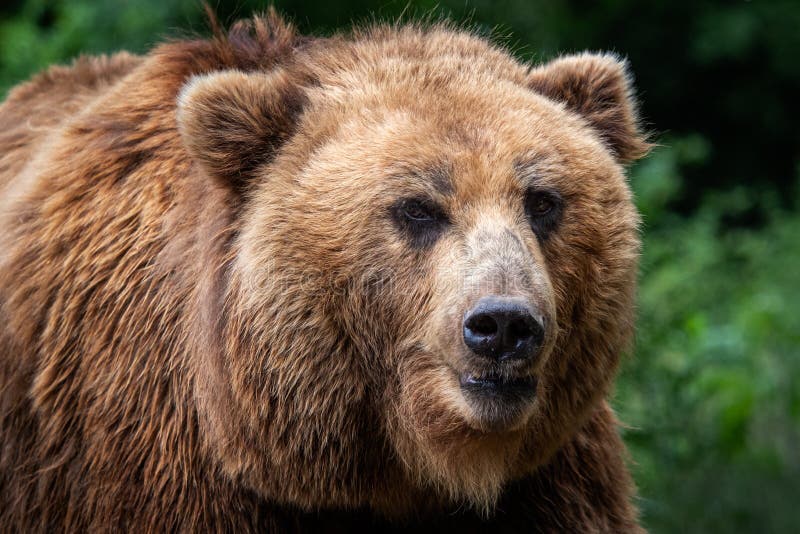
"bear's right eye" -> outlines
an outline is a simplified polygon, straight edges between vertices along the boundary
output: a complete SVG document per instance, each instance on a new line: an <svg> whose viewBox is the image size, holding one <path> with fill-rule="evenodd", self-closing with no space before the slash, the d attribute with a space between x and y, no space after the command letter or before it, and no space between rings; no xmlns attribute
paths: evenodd
<svg viewBox="0 0 800 534"><path fill-rule="evenodd" d="M402 199L395 203L391 210L394 222L415 247L424 247L434 243L447 223L447 217L442 209L431 200L414 198L412 199Z"/></svg>
<svg viewBox="0 0 800 534"><path fill-rule="evenodd" d="M403 213L410 221L424 222L433 221L435 217L434 210L422 202L415 200L405 201L402 207Z"/></svg>

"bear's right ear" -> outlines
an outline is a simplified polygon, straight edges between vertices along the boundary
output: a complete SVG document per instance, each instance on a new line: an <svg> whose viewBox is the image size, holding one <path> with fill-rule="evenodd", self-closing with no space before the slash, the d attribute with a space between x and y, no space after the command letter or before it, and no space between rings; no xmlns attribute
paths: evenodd
<svg viewBox="0 0 800 534"><path fill-rule="evenodd" d="M225 182L241 193L247 189L250 177L258 167L270 161L279 147L293 134L306 100L304 89L281 68L267 73L246 73L238 71L221 71L195 77L186 84L178 98L177 111L178 126L185 146L193 158L203 166L210 175Z"/></svg>

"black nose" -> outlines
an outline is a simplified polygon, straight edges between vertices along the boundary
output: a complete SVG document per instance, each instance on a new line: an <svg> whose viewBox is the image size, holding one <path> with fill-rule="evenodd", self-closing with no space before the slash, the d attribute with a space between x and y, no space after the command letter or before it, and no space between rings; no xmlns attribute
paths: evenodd
<svg viewBox="0 0 800 534"><path fill-rule="evenodd" d="M466 345L477 355L496 360L531 358L541 345L544 337L543 319L532 314L529 308L517 299L491 296L480 299L475 307L465 315L463 323L463 336Z"/></svg>

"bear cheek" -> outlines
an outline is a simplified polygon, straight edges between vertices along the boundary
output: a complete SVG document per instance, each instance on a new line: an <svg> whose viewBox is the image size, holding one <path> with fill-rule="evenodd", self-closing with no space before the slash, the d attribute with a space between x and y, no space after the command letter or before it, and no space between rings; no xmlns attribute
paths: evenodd
<svg viewBox="0 0 800 534"><path fill-rule="evenodd" d="M595 184L599 195L606 199L604 210L599 208L599 200L587 201L566 217L562 232L546 244L545 252L551 262L552 284L557 306L558 334L553 352L542 371L542 387L539 392L541 404L531 420L531 429L521 461L531 468L547 460L550 454L570 435L607 391L615 374L621 354L629 344L632 330L637 261L639 248L637 230L639 218L625 196L616 200L612 192L602 191L602 184ZM605 211L611 204L610 199L614 201L611 213Z"/></svg>

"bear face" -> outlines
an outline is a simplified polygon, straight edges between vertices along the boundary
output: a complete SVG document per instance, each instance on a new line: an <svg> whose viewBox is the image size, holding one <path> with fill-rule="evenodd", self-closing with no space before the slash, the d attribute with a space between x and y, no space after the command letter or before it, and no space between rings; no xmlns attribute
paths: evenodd
<svg viewBox="0 0 800 534"><path fill-rule="evenodd" d="M636 214L621 166L643 154L647 146L638 132L624 63L601 54L566 57L532 70L482 40L445 28L377 29L353 39L309 44L291 61L268 72L217 71L190 80L178 99L178 122L184 144L201 171L232 192L239 210L227 262L209 285L213 356L198 361L196 393L208 449L220 458L226 470L272 500L302 507L367 506L396 513L423 494L489 509L507 483L534 471L579 427L606 392L630 336L638 243Z"/></svg>

